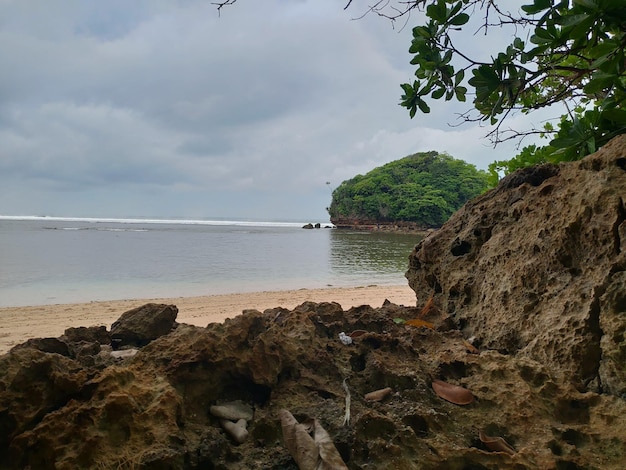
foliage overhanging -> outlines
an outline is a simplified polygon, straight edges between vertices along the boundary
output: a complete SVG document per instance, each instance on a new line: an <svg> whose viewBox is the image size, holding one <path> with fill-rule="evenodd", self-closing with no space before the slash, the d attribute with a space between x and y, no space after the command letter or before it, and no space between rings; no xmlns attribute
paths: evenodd
<svg viewBox="0 0 626 470"><path fill-rule="evenodd" d="M492 178L499 171L509 172L521 166L542 162L575 160L595 151L613 137L626 132L626 111L623 107L626 100L626 2L622 0L535 0L510 12L507 6L518 2L490 0L414 0L376 2L367 10L395 21L414 13L424 13L426 23L412 28L413 38L409 51L413 56L416 80L402 85L401 105L407 108L412 118L418 111L430 113L429 101L442 99L464 101L469 94L473 96L474 113L469 112L462 116L466 121L486 121L495 127L489 134L494 142L536 134L551 139L546 146L528 146L513 160L496 162L491 166ZM481 17L480 31L486 35L492 27L512 26L516 32L512 42L487 61L474 60L467 51L467 44L457 47L455 33L466 27L473 16ZM566 113L554 122L547 122L542 129L519 130L504 129L501 124L512 111L527 113L554 105L565 106Z"/></svg>

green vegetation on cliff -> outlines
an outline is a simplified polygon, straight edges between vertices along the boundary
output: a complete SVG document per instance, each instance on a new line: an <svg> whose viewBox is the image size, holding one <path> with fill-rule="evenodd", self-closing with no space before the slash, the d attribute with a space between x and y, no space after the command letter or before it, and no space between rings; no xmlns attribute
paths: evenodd
<svg viewBox="0 0 626 470"><path fill-rule="evenodd" d="M331 204L328 209L332 223L357 221L367 223L411 222L424 227L437 227L441 225L468 200L482 193L489 186L487 173L476 169L475 166L447 155L432 151L408 156L376 168L365 175L358 175L344 182L333 191Z"/></svg>

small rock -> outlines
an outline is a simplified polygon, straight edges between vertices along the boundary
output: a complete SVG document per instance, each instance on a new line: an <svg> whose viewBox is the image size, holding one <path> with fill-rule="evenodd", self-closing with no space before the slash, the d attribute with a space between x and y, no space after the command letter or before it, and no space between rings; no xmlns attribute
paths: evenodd
<svg viewBox="0 0 626 470"><path fill-rule="evenodd" d="M253 418L253 410L251 406L239 400L235 401L227 402L217 405L210 406L210 412L213 416L227 420L236 421L242 419L250 422Z"/></svg>

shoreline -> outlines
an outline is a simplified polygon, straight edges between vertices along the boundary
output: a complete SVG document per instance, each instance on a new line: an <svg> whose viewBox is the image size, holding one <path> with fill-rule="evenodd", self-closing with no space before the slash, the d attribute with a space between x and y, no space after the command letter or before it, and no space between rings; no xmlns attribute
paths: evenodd
<svg viewBox="0 0 626 470"><path fill-rule="evenodd" d="M416 302L415 294L408 285L370 285L355 287L333 287L313 289L304 288L291 290L254 292L210 295L206 296L98 301L80 303L9 307L0 307L0 354L4 354L13 347L31 338L52 337L61 336L67 328L85 326L104 326L108 329L124 312L147 303L160 303L177 305L179 312L176 322L204 327L210 323L220 322L241 314L243 310L252 309L263 311L269 308L280 307L292 309L306 301L318 302L338 302L344 310L361 305L381 306L386 299L398 305L414 306Z"/></svg>

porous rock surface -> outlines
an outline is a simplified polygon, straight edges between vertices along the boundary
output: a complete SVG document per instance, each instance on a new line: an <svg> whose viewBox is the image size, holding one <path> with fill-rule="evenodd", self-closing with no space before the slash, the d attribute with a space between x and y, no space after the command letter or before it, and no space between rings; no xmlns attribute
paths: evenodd
<svg viewBox="0 0 626 470"><path fill-rule="evenodd" d="M542 363L563 380L571 381L578 389L626 396L626 345L624 341L626 320L626 135L613 140L598 152L578 162L536 167L510 175L495 189L471 201L453 216L444 227L421 242L410 256L410 266L406 275L418 298L426 298L434 291L437 304L451 317L466 336L475 336L480 347L531 358Z"/></svg>
<svg viewBox="0 0 626 470"><path fill-rule="evenodd" d="M346 310L336 303L305 303L293 309L250 310L221 324L211 324L204 328L176 323L140 347L136 355L123 359L111 358L110 333L93 328L70 329L61 338L32 340L0 357L0 469L146 468L155 469L297 469L283 443L279 411L287 408L299 422L315 417L327 431L349 469L576 469L623 469L626 458L626 421L624 341L626 306L624 195L626 191L626 139L618 139L582 162L542 167L511 176L493 191L468 204L441 229L424 240L411 255L407 278L417 294L417 306L399 306L387 302L381 307L363 306ZM236 399L253 406L254 414L248 424L249 438L241 444L232 441L209 411L211 406ZM430 385L436 379L467 388L475 399L462 407L440 398ZM480 439L480 434L504 439L514 451L494 452ZM365 401L365 394L389 387L393 391L381 401ZM344 425L346 398L344 379L350 393L350 422ZM339 339L339 333L353 333L353 344L345 345ZM480 354L467 342L473 335Z"/></svg>

